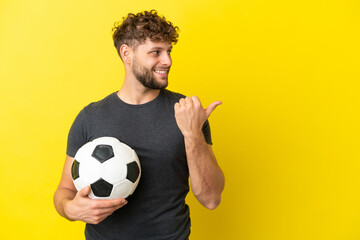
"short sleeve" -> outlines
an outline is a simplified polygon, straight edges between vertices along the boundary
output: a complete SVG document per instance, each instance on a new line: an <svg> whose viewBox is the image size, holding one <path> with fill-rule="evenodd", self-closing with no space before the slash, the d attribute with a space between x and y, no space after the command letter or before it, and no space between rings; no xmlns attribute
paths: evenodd
<svg viewBox="0 0 360 240"><path fill-rule="evenodd" d="M70 129L68 136L67 144L67 148L66 152L68 156L73 157L74 157L79 148L84 145L87 141L87 135L85 117L85 112L83 109L78 115L74 121Z"/></svg>
<svg viewBox="0 0 360 240"><path fill-rule="evenodd" d="M211 134L210 125L208 120L206 120L202 128L202 131L204 135L205 139L207 143L208 144L212 145L213 144L212 141Z"/></svg>

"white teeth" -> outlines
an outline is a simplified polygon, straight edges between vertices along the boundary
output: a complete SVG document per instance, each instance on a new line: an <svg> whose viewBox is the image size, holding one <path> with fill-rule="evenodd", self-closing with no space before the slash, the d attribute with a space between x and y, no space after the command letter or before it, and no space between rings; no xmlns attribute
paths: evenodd
<svg viewBox="0 0 360 240"><path fill-rule="evenodd" d="M156 73L165 74L167 73L167 71L155 70Z"/></svg>

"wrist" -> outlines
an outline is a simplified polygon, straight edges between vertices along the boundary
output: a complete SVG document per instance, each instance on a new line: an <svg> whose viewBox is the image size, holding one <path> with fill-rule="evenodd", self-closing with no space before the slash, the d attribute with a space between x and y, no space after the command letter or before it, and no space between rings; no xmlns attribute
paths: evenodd
<svg viewBox="0 0 360 240"><path fill-rule="evenodd" d="M202 138L203 136L203 134L201 130L196 130L198 131L189 131L185 132L185 130L183 133L184 139L189 140L197 140Z"/></svg>
<svg viewBox="0 0 360 240"><path fill-rule="evenodd" d="M206 143L204 136L201 130L200 131L192 132L187 133L189 134L184 134L184 140L187 147L194 146L199 147L202 143Z"/></svg>
<svg viewBox="0 0 360 240"><path fill-rule="evenodd" d="M63 208L64 217L71 221L75 221L75 219L72 215L71 212L72 214L71 207L71 200L67 199L65 199L62 204Z"/></svg>

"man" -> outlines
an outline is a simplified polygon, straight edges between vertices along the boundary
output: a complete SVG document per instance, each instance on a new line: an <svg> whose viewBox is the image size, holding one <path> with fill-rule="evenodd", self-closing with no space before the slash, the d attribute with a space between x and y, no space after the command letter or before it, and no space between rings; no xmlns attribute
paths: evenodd
<svg viewBox="0 0 360 240"><path fill-rule="evenodd" d="M87 223L85 231L86 238L99 240L104 239L188 239L190 232L189 208L185 203L185 198L189 190L188 178L190 177L192 191L199 202L207 208L214 209L219 205L224 185L224 177L211 148L211 134L207 119L211 112L222 102L214 102L204 110L198 97L188 97L166 90L169 72L172 62L170 54L172 47L177 41L178 35L176 28L153 10L135 14L129 14L122 23L114 28L114 44L125 67L125 75L122 88L99 102L92 103L83 109L76 118L69 132L67 154L61 180L54 197L54 204L60 215L70 220L79 220ZM109 136L117 138L134 149L138 155L141 163L142 175L138 186L133 195L126 199L104 200L94 200L86 197L91 188L87 187L77 192L72 181L70 170L76 151L87 142L102 136Z"/></svg>

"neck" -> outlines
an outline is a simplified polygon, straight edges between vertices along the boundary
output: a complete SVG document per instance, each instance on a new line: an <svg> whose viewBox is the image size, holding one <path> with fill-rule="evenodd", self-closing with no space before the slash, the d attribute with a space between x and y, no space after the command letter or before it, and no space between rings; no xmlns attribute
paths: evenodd
<svg viewBox="0 0 360 240"><path fill-rule="evenodd" d="M160 91L159 89L151 89L143 86L137 79L132 79L136 77L133 76L125 75L124 83L123 84L121 88L118 92L117 94L120 99L126 103L134 105L137 105L144 104L151 101L157 97L159 95Z"/></svg>

